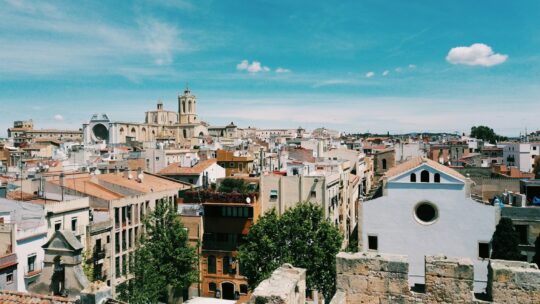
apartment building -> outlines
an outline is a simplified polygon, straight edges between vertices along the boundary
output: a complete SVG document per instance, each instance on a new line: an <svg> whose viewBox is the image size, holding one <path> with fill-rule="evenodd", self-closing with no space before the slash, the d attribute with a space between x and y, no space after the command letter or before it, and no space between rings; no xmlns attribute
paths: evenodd
<svg viewBox="0 0 540 304"><path fill-rule="evenodd" d="M115 288L131 278L130 261L133 261L134 251L138 245L138 241L143 229L143 217L153 210L158 203L173 203L177 201L180 192L191 187L190 185L141 171L136 172L128 170L122 173L113 173L97 175L76 176L64 179L58 178L53 179L48 182L48 189L53 189L57 192L63 192L71 195L86 196L90 198L90 206L95 216L100 218L92 221L90 228L90 243L87 248L92 252L97 263L101 265L93 276L101 278L113 289L113 294L117 293ZM104 264L110 259L109 265ZM103 273L96 273L101 269Z"/></svg>

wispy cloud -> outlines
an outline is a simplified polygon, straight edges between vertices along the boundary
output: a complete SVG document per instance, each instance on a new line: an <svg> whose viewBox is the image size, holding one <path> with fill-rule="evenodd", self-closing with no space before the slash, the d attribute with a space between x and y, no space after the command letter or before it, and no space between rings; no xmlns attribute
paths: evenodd
<svg viewBox="0 0 540 304"><path fill-rule="evenodd" d="M55 116L53 117L55 121L63 121L64 119L64 117L60 114L55 114L57 115L53 115Z"/></svg>
<svg viewBox="0 0 540 304"><path fill-rule="evenodd" d="M276 70L276 73L288 73L292 71L289 69L284 68L280 67L279 66Z"/></svg>
<svg viewBox="0 0 540 304"><path fill-rule="evenodd" d="M450 50L446 58L447 61L452 64L460 64L474 66L480 66L489 67L503 63L507 60L508 56L503 54L494 53L491 47L485 44L481 43L475 43L470 46L465 46L455 47Z"/></svg>
<svg viewBox="0 0 540 304"><path fill-rule="evenodd" d="M389 70L386 70L382 72L382 76L386 76L389 75L390 71L389 73Z"/></svg>
<svg viewBox="0 0 540 304"><path fill-rule="evenodd" d="M246 71L250 73L266 72L270 71L270 67L264 66L258 61L252 61L250 64L248 60L243 60L238 64L236 65L236 69L240 71Z"/></svg>
<svg viewBox="0 0 540 304"><path fill-rule="evenodd" d="M152 17L140 16L127 20L127 24L111 21L97 20L76 14L69 10L67 6L54 6L43 2L29 2L18 0L8 0L8 5L0 11L0 30L10 34L0 36L0 73L5 77L17 77L21 75L46 75L72 73L83 73L87 75L100 75L121 74L120 70L130 67L137 68L154 66L155 71L160 71L162 66L174 63L175 54L193 50L194 46L186 44L180 37L180 29L175 25ZM28 33L36 34L34 39L28 39Z"/></svg>
<svg viewBox="0 0 540 304"><path fill-rule="evenodd" d="M370 71L366 73L365 76L366 78L370 78L374 76L376 74L372 71Z"/></svg>

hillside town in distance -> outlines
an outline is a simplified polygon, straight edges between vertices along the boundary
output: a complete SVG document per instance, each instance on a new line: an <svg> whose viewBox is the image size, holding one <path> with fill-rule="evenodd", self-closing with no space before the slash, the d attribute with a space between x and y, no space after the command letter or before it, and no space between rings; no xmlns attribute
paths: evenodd
<svg viewBox="0 0 540 304"><path fill-rule="evenodd" d="M180 303L540 303L540 149L540 131L525 131L514 138L499 136L488 126L474 126L470 133L348 134L326 128L261 129L254 126L212 125L197 108L203 102L187 87L178 93L176 109L165 109L161 101L152 106L136 122L118 121L106 113L91 113L78 130L43 129L22 113L0 142L0 296L1 303L31 303L23 299L54 303L144 303L142 289L166 268L179 275L188 271L168 268L183 263L192 276L181 279L182 289L169 292L159 302ZM250 265L259 258L290 250L290 256L261 261L262 266ZM288 231L272 244L271 223ZM319 213L323 216L319 223L306 228L300 225ZM152 248L168 248L188 259L171 261L170 251ZM336 247L329 258L319 251ZM303 250L303 259L294 258L294 250ZM294 237L307 235L314 229L315 239ZM300 228L287 230L290 222L297 222ZM321 256L319 265L308 263ZM176 234L183 240L169 239Z"/></svg>

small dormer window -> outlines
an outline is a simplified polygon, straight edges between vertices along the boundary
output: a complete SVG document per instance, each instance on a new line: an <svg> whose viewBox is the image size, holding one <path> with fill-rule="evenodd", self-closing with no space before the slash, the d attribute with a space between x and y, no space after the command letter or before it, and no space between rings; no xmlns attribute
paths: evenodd
<svg viewBox="0 0 540 304"><path fill-rule="evenodd" d="M416 174L414 173L413 172L410 176L410 182L414 182L415 184L416 180Z"/></svg>
<svg viewBox="0 0 540 304"><path fill-rule="evenodd" d="M429 183L430 181L430 176L429 171L425 170L424 169L421 173L421 174L420 178L422 183Z"/></svg>
<svg viewBox="0 0 540 304"><path fill-rule="evenodd" d="M436 183L440 183L440 175L439 173L435 173L434 176L434 182Z"/></svg>

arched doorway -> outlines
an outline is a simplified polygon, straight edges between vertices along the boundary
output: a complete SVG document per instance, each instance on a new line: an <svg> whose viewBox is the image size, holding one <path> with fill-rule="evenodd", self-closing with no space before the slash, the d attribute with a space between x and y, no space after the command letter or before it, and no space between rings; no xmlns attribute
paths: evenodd
<svg viewBox="0 0 540 304"><path fill-rule="evenodd" d="M221 284L222 290L222 299L233 300L235 299L234 292L234 284L233 284L229 282L224 282Z"/></svg>

